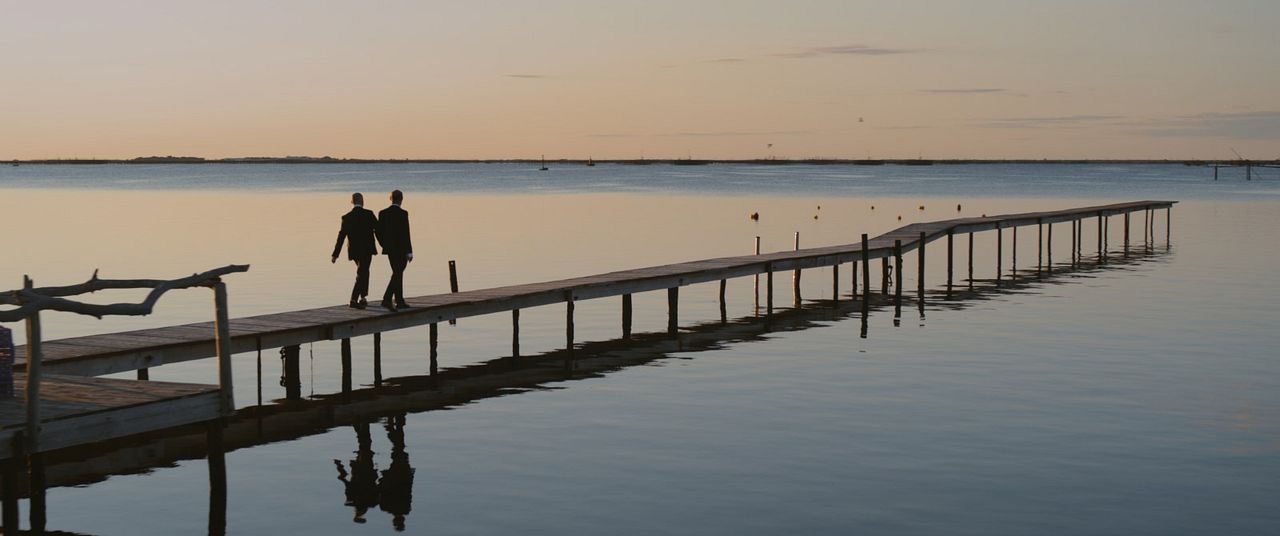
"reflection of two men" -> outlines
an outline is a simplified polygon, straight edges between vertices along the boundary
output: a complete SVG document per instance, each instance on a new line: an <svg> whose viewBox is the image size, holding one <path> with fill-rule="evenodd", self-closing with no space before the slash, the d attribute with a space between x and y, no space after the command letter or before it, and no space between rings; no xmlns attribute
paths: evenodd
<svg viewBox="0 0 1280 536"><path fill-rule="evenodd" d="M345 487L346 505L354 508L355 513L353 521L357 523L365 523L365 514L376 505L392 516L395 529L402 532L406 527L406 518L411 510L414 469L410 465L404 442L405 415L401 414L386 419L384 426L388 440L392 445L391 462L388 468L379 472L375 463L369 423L360 423L353 426L357 434L358 448L355 458L348 462L349 470L338 460L334 460L338 473L338 477Z"/></svg>

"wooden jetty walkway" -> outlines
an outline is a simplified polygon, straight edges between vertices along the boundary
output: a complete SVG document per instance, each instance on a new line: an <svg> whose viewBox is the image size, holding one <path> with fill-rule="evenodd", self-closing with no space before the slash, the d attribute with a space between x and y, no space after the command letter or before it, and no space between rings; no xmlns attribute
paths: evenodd
<svg viewBox="0 0 1280 536"><path fill-rule="evenodd" d="M1097 221L1098 249L1101 253L1110 216L1124 216L1127 237L1129 213L1145 212L1147 225L1154 236L1155 209L1166 209L1166 234L1168 213L1175 201L1142 201L1053 211L966 218L908 225L871 239L864 235L861 243L685 262L560 280L408 298L409 309L393 312L376 307L361 310L337 306L230 319L231 354L330 340L338 340L425 325L435 328L435 324L460 318L512 311L514 355L519 355L519 311L526 308L567 303L567 346L573 346L573 301L622 296L622 330L630 333L631 294L659 290L668 291L669 327L674 332L678 325L678 290L682 286L757 275L767 278L766 308L772 311L772 277L773 273L862 262L862 289L871 289L870 260L895 258L897 266L893 273L902 274L902 253L913 251L934 240L947 239L949 282L954 235L969 235L972 252L972 233L1032 226L1047 229L1051 244L1054 224L1071 223L1073 249L1084 243L1083 222ZM215 356L212 321L185 325L63 339L43 343L43 368L50 373L93 376L147 368ZM23 369L25 347L18 347L16 368ZM856 293L858 272L856 267L849 287ZM882 265L882 287L887 271L887 262ZM723 284L720 293L721 304L725 300ZM895 293L901 296L901 285L896 285ZM922 291L924 278L917 278ZM833 286L840 281L833 275Z"/></svg>
<svg viewBox="0 0 1280 536"><path fill-rule="evenodd" d="M429 325L431 370L436 371L438 322L509 311L512 316L512 356L520 356L520 309L564 303L566 307L566 354L574 356L574 305L577 300L622 296L622 340L631 340L632 293L667 290L669 334L679 333L679 287L718 281L721 317L725 317L726 279L749 276L765 278L765 315L773 316L773 274L792 270L797 302L800 270L832 266L833 298L840 298L840 264L851 263L850 295L857 299L860 274L864 314L871 294L871 260L881 259L881 294L887 294L891 278L898 315L902 304L903 253L917 250L918 294L924 298L925 245L945 237L948 290L954 281L954 235L969 236L968 281L973 282L973 233L1037 226L1039 267L1043 264L1045 230L1051 250L1054 224L1070 223L1072 259L1083 249L1085 222L1096 221L1098 258L1104 258L1110 217L1123 216L1127 252L1131 213L1143 212L1143 235L1154 238L1156 210L1165 209L1167 241L1174 201L1141 201L1079 208L911 224L871 239L863 233L860 243L686 262L552 281L459 292L408 298L409 308L398 311L373 308L361 310L340 306L228 319L225 286L217 276L249 269L245 266L231 266L175 281L114 281L115 285L86 290L99 280L76 286L34 289L29 281L23 291L0 292L0 304L19 305L19 310L0 310L0 320L26 319L30 345L16 348L15 382L25 386L26 398L0 400L0 459L5 459L3 481L3 526L17 528L17 474L21 467L13 460L25 455L30 474L32 529L44 529L44 452L160 430L186 424L206 422L211 482L222 482L211 494L211 503L220 502L225 511L225 467L222 436L225 417L232 413L231 354L281 347L287 376L291 367L296 378L299 345L316 341L342 340L344 381L349 378L352 336L373 335L376 363L382 332ZM73 303L57 298L104 288L141 288L155 288L145 304L121 304L120 314L149 314L157 296L167 289L205 286L215 289L216 321L48 341L39 340L39 307L91 314L102 314L101 306ZM217 356L219 386L146 382L150 367ZM136 370L140 381L97 378L93 376ZM1002 274L1003 238L997 249L997 279Z"/></svg>

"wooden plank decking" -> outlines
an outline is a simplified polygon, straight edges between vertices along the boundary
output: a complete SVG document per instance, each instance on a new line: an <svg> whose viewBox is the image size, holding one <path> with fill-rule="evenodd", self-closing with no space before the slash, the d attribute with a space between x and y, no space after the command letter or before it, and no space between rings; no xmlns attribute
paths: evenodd
<svg viewBox="0 0 1280 536"><path fill-rule="evenodd" d="M861 243L694 261L559 280L409 298L410 309L393 313L377 307L361 310L337 306L232 319L230 323L233 353L347 338L468 317L565 302L651 291L738 277L853 262L863 259ZM43 342L43 368L50 373L93 376L215 356L213 322L72 338ZM869 240L867 257L873 259L892 257L894 242L900 240L903 253L917 249L922 231L926 242L954 234L1088 219L1171 207L1176 201L1140 201L1053 211L1014 214L911 224ZM19 371L25 362L25 347L17 348Z"/></svg>
<svg viewBox="0 0 1280 536"><path fill-rule="evenodd" d="M220 416L219 386L55 375L44 375L41 380L41 428L39 450L44 451L117 438L154 430L211 420ZM0 460L12 457L15 435L23 431L27 423L26 404L22 397L0 399ZM20 392L25 388L26 374L15 374L15 389Z"/></svg>

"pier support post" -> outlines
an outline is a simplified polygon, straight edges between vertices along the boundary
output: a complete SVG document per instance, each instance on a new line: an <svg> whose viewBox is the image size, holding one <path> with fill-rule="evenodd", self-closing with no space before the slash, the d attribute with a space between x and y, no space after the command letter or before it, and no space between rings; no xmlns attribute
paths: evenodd
<svg viewBox="0 0 1280 536"><path fill-rule="evenodd" d="M835 262L832 267L832 292L833 290L832 298L833 304L838 303L839 299L839 262Z"/></svg>
<svg viewBox="0 0 1280 536"><path fill-rule="evenodd" d="M947 291L949 295L952 291L953 279L953 262L954 236L952 230L948 230L947 237Z"/></svg>
<svg viewBox="0 0 1280 536"><path fill-rule="evenodd" d="M512 357L520 357L520 309L512 309Z"/></svg>
<svg viewBox="0 0 1280 536"><path fill-rule="evenodd" d="M575 304L574 298L571 293L567 292L566 295L566 349L570 358L574 357L575 335L574 316Z"/></svg>
<svg viewBox="0 0 1280 536"><path fill-rule="evenodd" d="M894 258L894 269L896 276L894 287L895 291L895 304L896 310L895 317L900 317L901 310L903 274L902 270L903 264L902 259L901 240L895 240L893 252Z"/></svg>
<svg viewBox="0 0 1280 536"><path fill-rule="evenodd" d="M881 291L882 295L888 295L889 291L888 287L890 274L889 273L889 258L885 257L881 257L881 273L882 277L881 286Z"/></svg>
<svg viewBox="0 0 1280 536"><path fill-rule="evenodd" d="M282 347L280 350L282 365L282 369L281 386L285 388L286 396L286 400L301 400L300 362L300 347L296 345Z"/></svg>
<svg viewBox="0 0 1280 536"><path fill-rule="evenodd" d="M800 308L802 299L800 287L801 275L801 268L796 268L793 273L793 308ZM796 232L794 236L794 251L799 251L799 232Z"/></svg>
<svg viewBox="0 0 1280 536"><path fill-rule="evenodd" d="M868 234L864 233L861 236L861 253L863 269L862 274L863 291L862 308L864 315L868 311L871 286L869 286L870 276L870 264L869 239Z"/></svg>
<svg viewBox="0 0 1280 536"><path fill-rule="evenodd" d="M925 269L926 253L925 249L926 243L926 233L922 230L919 234L918 253L917 257L918 261L918 279L917 283L918 289L918 298L922 305L924 300L925 280Z"/></svg>
<svg viewBox="0 0 1280 536"><path fill-rule="evenodd" d="M429 375L433 376L437 374L438 370L438 323L431 323L429 326Z"/></svg>
<svg viewBox="0 0 1280 536"><path fill-rule="evenodd" d="M1124 212L1123 226L1124 236L1123 240L1124 250L1124 255L1127 256L1130 243L1130 212ZM1144 211L1144 220L1143 224L1144 238L1144 244L1146 240L1146 215Z"/></svg>
<svg viewBox="0 0 1280 536"><path fill-rule="evenodd" d="M456 264L455 260L449 260L448 262L450 285L451 293L459 293ZM457 325L457 319L449 319L449 325Z"/></svg>
<svg viewBox="0 0 1280 536"><path fill-rule="evenodd" d="M754 277L754 302L755 314L758 315L760 304L760 277L757 273ZM761 250L760 246L761 242L760 236L756 236L754 240L754 254L759 256Z"/></svg>
<svg viewBox="0 0 1280 536"><path fill-rule="evenodd" d="M1012 239L1011 243L1012 249L1011 253L1012 253L1011 259L1012 263L1011 279L1016 280L1017 276L1017 248L1018 242L1017 237L1018 231L1018 227L1012 227Z"/></svg>
<svg viewBox="0 0 1280 536"><path fill-rule="evenodd" d="M672 287L667 290L668 312L668 324L667 328L668 334L673 336L677 334L678 330L678 311L679 287Z"/></svg>
<svg viewBox="0 0 1280 536"><path fill-rule="evenodd" d="M1101 259L1103 255L1104 243L1104 217L1100 211L1097 217L1097 246L1099 259Z"/></svg>
<svg viewBox="0 0 1280 536"><path fill-rule="evenodd" d="M137 369L136 374L136 379L140 381L149 381L149 369L144 367Z"/></svg>
<svg viewBox="0 0 1280 536"><path fill-rule="evenodd" d="M1166 208L1166 245L1169 245L1170 241L1171 231L1171 206Z"/></svg>
<svg viewBox="0 0 1280 536"><path fill-rule="evenodd" d="M971 231L968 235L967 271L968 286L971 291L975 282L973 280L974 272L973 274L974 266L974 236Z"/></svg>
<svg viewBox="0 0 1280 536"><path fill-rule="evenodd" d="M352 389L352 352L350 338L343 338L340 343L341 363L341 389L344 394L349 393Z"/></svg>
<svg viewBox="0 0 1280 536"><path fill-rule="evenodd" d="M231 359L231 336L228 316L229 312L226 284L219 280L213 284L215 307L215 347L219 379L219 392L221 411L223 415L229 415L234 412L232 364Z"/></svg>
<svg viewBox="0 0 1280 536"><path fill-rule="evenodd" d="M1047 227L1046 254L1047 252L1047 268L1048 272L1052 273L1053 265L1053 248L1052 244L1053 236L1053 223L1049 223Z"/></svg>
<svg viewBox="0 0 1280 536"><path fill-rule="evenodd" d="M858 262L856 259L851 262L851 299L857 300L858 296L858 275L859 271L858 266Z"/></svg>
<svg viewBox="0 0 1280 536"><path fill-rule="evenodd" d="M766 316L771 316L773 311L773 274L772 263L766 263Z"/></svg>
<svg viewBox="0 0 1280 536"><path fill-rule="evenodd" d="M1001 281L1002 277L1003 244L1002 233L1003 229L997 226L997 263L996 278L997 282Z"/></svg>
<svg viewBox="0 0 1280 536"><path fill-rule="evenodd" d="M632 335L632 294L624 294L622 297L622 336L623 340L630 340Z"/></svg>
<svg viewBox="0 0 1280 536"><path fill-rule="evenodd" d="M381 333L379 332L373 334L373 364L374 386L381 386L383 379L382 373L381 344Z"/></svg>
<svg viewBox="0 0 1280 536"><path fill-rule="evenodd" d="M1073 268L1075 266L1077 247L1077 232L1078 220L1070 220L1071 230L1070 255L1070 263Z"/></svg>
<svg viewBox="0 0 1280 536"><path fill-rule="evenodd" d="M30 534L43 534L47 521L47 512L46 491L47 485L44 458L43 453L33 452L28 454L29 491L29 518Z"/></svg>
<svg viewBox="0 0 1280 536"><path fill-rule="evenodd" d="M210 489L209 503L208 534L213 535L225 535L226 525L227 483L223 433L224 423L223 419L216 419L206 424L207 457Z"/></svg>
<svg viewBox="0 0 1280 536"><path fill-rule="evenodd" d="M721 323L727 323L727 313L726 292L727 282L724 278L719 281L719 290L718 297Z"/></svg>
<svg viewBox="0 0 1280 536"><path fill-rule="evenodd" d="M1044 228L1042 219L1038 219L1037 228L1037 264L1036 271L1038 275L1040 273L1044 263L1043 252L1043 242Z"/></svg>
<svg viewBox="0 0 1280 536"><path fill-rule="evenodd" d="M3 467L3 475L0 476L3 480L3 494L2 519L1 523L5 532L15 534L19 533L20 525L19 490L19 481L21 473L23 456L23 444L22 433L20 432L13 436L11 457L1 462Z"/></svg>

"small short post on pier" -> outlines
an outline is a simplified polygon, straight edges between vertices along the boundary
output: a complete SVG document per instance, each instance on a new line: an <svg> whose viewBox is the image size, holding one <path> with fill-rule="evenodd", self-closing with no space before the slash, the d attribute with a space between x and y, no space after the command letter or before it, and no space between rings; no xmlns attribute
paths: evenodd
<svg viewBox="0 0 1280 536"><path fill-rule="evenodd" d="M374 383L375 386L381 386L383 380L382 371L381 346L381 332L377 332L373 334L373 361Z"/></svg>
<svg viewBox="0 0 1280 536"><path fill-rule="evenodd" d="M1002 232L1003 229L997 225L997 262L996 279L998 283L1002 278L1003 243Z"/></svg>
<svg viewBox="0 0 1280 536"><path fill-rule="evenodd" d="M206 424L207 461L210 487L209 504L208 533L212 535L225 535L226 526L227 484L224 441L223 434L224 423L223 419L216 419Z"/></svg>
<svg viewBox="0 0 1280 536"><path fill-rule="evenodd" d="M918 293L918 299L923 305L925 285L925 259L926 233L922 230L919 234L917 255L918 263L918 275L917 279Z"/></svg>
<svg viewBox="0 0 1280 536"><path fill-rule="evenodd" d="M718 298L721 323L727 323L727 311L726 292L727 282L724 278L719 281L719 287Z"/></svg>
<svg viewBox="0 0 1280 536"><path fill-rule="evenodd" d="M575 337L574 320L575 300L571 292L566 292L566 349L570 358L574 356L575 345L574 341Z"/></svg>
<svg viewBox="0 0 1280 536"><path fill-rule="evenodd" d="M229 415L234 412L232 363L231 362L231 339L228 315L229 311L226 284L219 280L213 284L215 303L215 350L217 354L217 365L219 373L219 378L221 410L223 415Z"/></svg>
<svg viewBox="0 0 1280 536"><path fill-rule="evenodd" d="M678 332L678 313L679 287L672 287L667 290L668 306L668 323L667 330L669 335L676 335Z"/></svg>
<svg viewBox="0 0 1280 536"><path fill-rule="evenodd" d="M433 322L429 324L429 375L433 376L437 374L438 370L438 324Z"/></svg>
<svg viewBox="0 0 1280 536"><path fill-rule="evenodd" d="M798 308L800 307L802 298L800 288L801 272L801 268L796 268L793 273L793 307ZM800 238L799 232L795 232L794 239L794 251L799 251L800 247L799 237Z"/></svg>
<svg viewBox="0 0 1280 536"><path fill-rule="evenodd" d="M953 283L953 264L954 236L953 231L949 229L947 233L947 291L949 295L951 291Z"/></svg>
<svg viewBox="0 0 1280 536"><path fill-rule="evenodd" d="M352 352L350 338L342 338L340 346L341 360L341 387L343 393L349 393L352 389Z"/></svg>
<svg viewBox="0 0 1280 536"><path fill-rule="evenodd" d="M630 340L632 335L632 294L624 294L622 297L622 336L623 340Z"/></svg>
<svg viewBox="0 0 1280 536"><path fill-rule="evenodd" d="M520 357L520 309L512 309L512 357Z"/></svg>
<svg viewBox="0 0 1280 536"><path fill-rule="evenodd" d="M863 292L862 309L865 313L869 307L870 292L871 288L869 284L870 278L870 264L869 239L868 234L864 233L861 236L861 242L862 274Z"/></svg>
<svg viewBox="0 0 1280 536"><path fill-rule="evenodd" d="M895 240L893 252L894 258L894 270L896 277L894 286L895 290L895 305L896 309L895 317L900 317L902 297L903 270L902 272L903 264L902 257L901 240Z"/></svg>
<svg viewBox="0 0 1280 536"><path fill-rule="evenodd" d="M281 347L280 352L282 364L282 373L280 383L285 388L286 400L301 400L300 361L300 346L296 345Z"/></svg>

